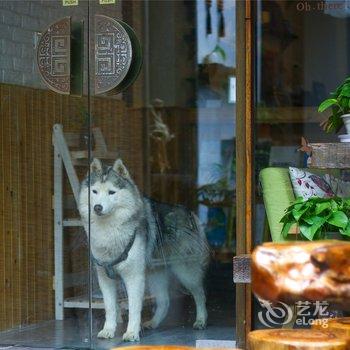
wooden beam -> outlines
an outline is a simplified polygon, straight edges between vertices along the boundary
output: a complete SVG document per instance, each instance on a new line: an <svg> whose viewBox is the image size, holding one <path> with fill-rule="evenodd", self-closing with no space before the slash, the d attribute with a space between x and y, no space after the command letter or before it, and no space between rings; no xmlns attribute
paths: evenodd
<svg viewBox="0 0 350 350"><path fill-rule="evenodd" d="M252 0L236 1L236 28L237 98L236 113L237 117L236 124L236 139L237 145L236 149L237 169L236 167L237 179L236 187L237 195L237 225L236 254L249 254L252 249L253 198L254 188L253 165L253 96L253 35ZM236 333L237 345L240 347L245 347L248 332L251 330L251 318L252 308L251 287L247 284L236 284Z"/></svg>

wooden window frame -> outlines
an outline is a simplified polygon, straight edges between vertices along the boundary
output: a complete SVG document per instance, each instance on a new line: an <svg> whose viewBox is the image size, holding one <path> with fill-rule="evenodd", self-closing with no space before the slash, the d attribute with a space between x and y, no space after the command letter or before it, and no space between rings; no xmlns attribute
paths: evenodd
<svg viewBox="0 0 350 350"><path fill-rule="evenodd" d="M254 122L253 118L254 96L254 0L236 0L236 45L237 89L236 120L236 140L237 144L236 151L236 215L237 219L236 228L236 254L247 254L251 253L252 245L254 214L253 210L255 189L254 178L253 153L254 146L253 129ZM238 347L245 347L247 336L252 327L252 299L251 286L248 284L236 284L236 339Z"/></svg>

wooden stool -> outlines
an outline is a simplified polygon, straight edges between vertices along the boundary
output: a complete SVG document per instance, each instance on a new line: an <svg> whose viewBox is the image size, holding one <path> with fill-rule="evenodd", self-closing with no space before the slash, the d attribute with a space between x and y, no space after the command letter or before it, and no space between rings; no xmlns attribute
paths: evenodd
<svg viewBox="0 0 350 350"><path fill-rule="evenodd" d="M248 350L290 350L294 349L303 350L312 350L316 349L321 350L347 350L347 340L340 338L335 334L327 331L323 331L306 329L269 329L267 330L258 330L250 332L248 336Z"/></svg>
<svg viewBox="0 0 350 350"><path fill-rule="evenodd" d="M194 348L190 347L179 346L175 345L138 345L140 346L135 346L121 347L110 349L113 350L153 350L151 349L158 350L194 350Z"/></svg>
<svg viewBox="0 0 350 350"><path fill-rule="evenodd" d="M339 336L349 337L350 339L350 317L346 317L342 318L338 318L320 319L315 319L312 325L312 329L324 330L329 331L338 335Z"/></svg>

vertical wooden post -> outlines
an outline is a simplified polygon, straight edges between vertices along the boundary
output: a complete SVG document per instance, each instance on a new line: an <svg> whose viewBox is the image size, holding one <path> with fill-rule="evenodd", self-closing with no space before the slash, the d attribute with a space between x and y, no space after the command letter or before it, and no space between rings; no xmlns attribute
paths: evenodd
<svg viewBox="0 0 350 350"><path fill-rule="evenodd" d="M53 135L54 153L54 234L55 274L54 278L55 296L55 316L56 320L64 320L64 308L63 263L63 210L62 206L63 184L62 177L63 179L63 165L62 158Z"/></svg>
<svg viewBox="0 0 350 350"><path fill-rule="evenodd" d="M237 76L236 135L236 152L237 166L236 170L237 176L236 188L237 224L236 254L246 254L251 252L252 246L253 205L254 185L253 158L253 87L253 31L252 8L253 1L250 0L236 1L236 52ZM245 347L248 332L251 330L252 314L252 304L251 289L249 284L236 284L236 333L237 345L240 347Z"/></svg>

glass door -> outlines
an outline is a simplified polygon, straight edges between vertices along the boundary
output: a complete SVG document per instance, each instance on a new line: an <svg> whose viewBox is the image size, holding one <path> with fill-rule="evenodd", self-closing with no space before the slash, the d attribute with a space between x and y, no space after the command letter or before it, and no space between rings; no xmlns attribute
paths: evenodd
<svg viewBox="0 0 350 350"><path fill-rule="evenodd" d="M89 3L85 1L5 1L0 1L0 34L1 48L0 71L1 166L0 177L1 214L0 235L1 246L0 271L0 344L41 347L90 347L89 288L89 275L88 240L77 209L80 181L87 174L89 160L90 122L88 84L88 49L87 32Z"/></svg>
<svg viewBox="0 0 350 350"><path fill-rule="evenodd" d="M111 166L119 175L117 181L109 174L112 183L104 185L98 181L93 185L91 197L94 205L111 200L116 209L107 220L112 226L118 226L116 220L123 211L125 224L119 226L116 249L121 254L138 231L134 245L138 246L138 234L143 240L137 257L133 257L133 247L129 253L137 266L130 264L127 268L115 266L116 274L110 280L106 269L99 272L102 276L93 283L93 294L118 300L119 311L111 304L110 315L94 308L92 315L93 329L95 349L123 345L123 340L136 340L143 344L175 344L207 347L214 344L234 347L235 335L235 291L231 276L236 234L235 227L235 151L236 147L235 116L236 51L235 38L235 2L229 1L119 1L114 4L102 5L95 1L90 4L91 40L95 40L94 46L98 53L91 52L95 75L95 90L101 76L107 57L104 47L108 45L108 39L103 34L103 27L96 14L125 22L132 27L141 44L143 65L140 74L131 86L120 94L96 93L90 102L93 129L99 127L106 138L108 156L99 158L103 165ZM96 225L92 225L91 235L98 237L98 221L102 218L91 213ZM105 324L105 318L114 317L117 313L117 324ZM139 301L144 289L141 319Z"/></svg>
<svg viewBox="0 0 350 350"><path fill-rule="evenodd" d="M145 344L174 344L209 347L214 343L222 347L235 347L235 290L232 280L232 260L236 239L236 141L236 43L235 2L227 0L167 1L92 0L0 1L1 38L0 82L1 150L0 195L2 199L0 232L2 252L0 258L0 344L45 347L110 348L130 342Z"/></svg>

